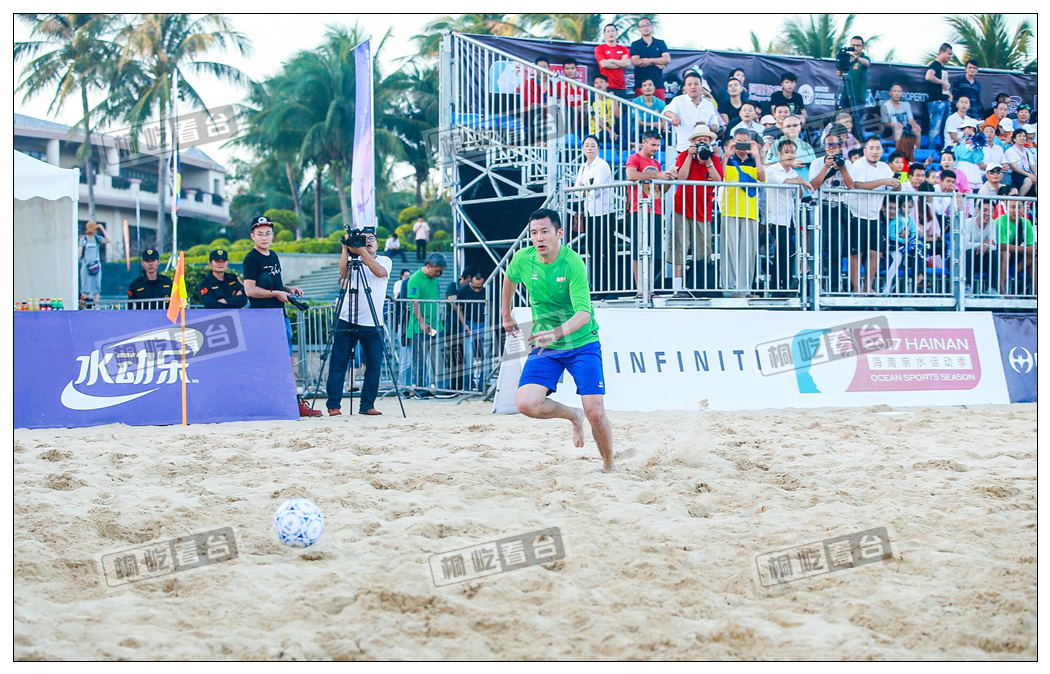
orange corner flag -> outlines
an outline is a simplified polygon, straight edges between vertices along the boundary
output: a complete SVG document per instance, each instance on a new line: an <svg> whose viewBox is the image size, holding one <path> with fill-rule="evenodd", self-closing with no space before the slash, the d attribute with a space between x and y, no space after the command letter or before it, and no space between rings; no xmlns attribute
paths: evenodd
<svg viewBox="0 0 1050 674"><path fill-rule="evenodd" d="M181 311L184 311L188 306L188 295L185 283L185 271L184 252L180 252L173 283L172 291L167 310L167 317L173 323L177 323Z"/></svg>

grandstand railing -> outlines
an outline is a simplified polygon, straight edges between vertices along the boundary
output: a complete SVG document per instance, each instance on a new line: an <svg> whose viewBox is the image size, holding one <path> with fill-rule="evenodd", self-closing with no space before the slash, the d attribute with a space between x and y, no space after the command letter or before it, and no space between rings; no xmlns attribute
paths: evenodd
<svg viewBox="0 0 1050 674"><path fill-rule="evenodd" d="M590 133L602 139L599 155L615 169L622 169L645 129L660 132L663 147L674 147L671 119L640 105L604 92L585 82L563 76L560 70L545 69L456 32L447 37L447 55L451 84L447 127L440 130L441 166L451 168L458 162L470 162L480 169L521 168L522 180L517 185L484 169L482 175L504 187L541 186L553 194L556 185L570 186L575 178L575 167L582 158L582 139ZM456 185L458 197L474 184ZM484 165L470 159L471 155L484 157ZM657 158L665 167L668 163L662 153Z"/></svg>
<svg viewBox="0 0 1050 674"><path fill-rule="evenodd" d="M563 219L567 244L583 256L587 264L592 293L598 300L630 296L641 306L653 306L650 295L657 294L671 306L682 304L679 300L717 300L716 306L749 306L751 300L772 300L778 306L804 307L808 305L807 270L813 269L807 211L798 185L715 181L653 180L649 181L625 181L565 189L566 200ZM681 278L681 298L675 298L675 278Z"/></svg>

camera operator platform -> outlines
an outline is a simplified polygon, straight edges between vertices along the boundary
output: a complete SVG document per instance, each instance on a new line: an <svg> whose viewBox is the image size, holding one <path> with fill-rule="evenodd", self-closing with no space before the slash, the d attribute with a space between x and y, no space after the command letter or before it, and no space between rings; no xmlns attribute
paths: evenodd
<svg viewBox="0 0 1050 674"><path fill-rule="evenodd" d="M343 385L349 365L351 376L351 390L353 388L357 343L362 347L365 374L360 396L360 413L367 415L382 415L374 406L378 391L382 366L387 347L382 320L386 291L393 262L389 257L377 255L378 244L373 228L351 229L346 225L347 233L342 239L340 286L343 290L337 303L331 342L323 355L315 391L319 390L326 359L331 355L327 383L327 407L329 416L341 415ZM396 390L403 415L404 409L390 357L386 357L387 365Z"/></svg>

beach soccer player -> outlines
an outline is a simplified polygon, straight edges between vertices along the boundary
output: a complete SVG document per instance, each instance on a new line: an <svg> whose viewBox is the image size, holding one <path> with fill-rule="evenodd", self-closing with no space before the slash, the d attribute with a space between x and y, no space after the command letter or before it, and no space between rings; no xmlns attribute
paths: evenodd
<svg viewBox="0 0 1050 674"><path fill-rule="evenodd" d="M532 246L517 251L508 266L502 290L502 323L505 330L516 337L521 332L511 313L513 299L518 283L524 283L529 293L533 324L530 340L531 349L522 370L516 399L518 410L527 416L540 419L559 418L572 422L575 447L584 447L584 417L589 422L607 473L613 470L611 429L604 405L604 379L598 329L591 303L585 265L579 254L562 244L563 228L558 213L541 207L529 217L529 232ZM549 399L566 369L573 376L584 409L569 407Z"/></svg>

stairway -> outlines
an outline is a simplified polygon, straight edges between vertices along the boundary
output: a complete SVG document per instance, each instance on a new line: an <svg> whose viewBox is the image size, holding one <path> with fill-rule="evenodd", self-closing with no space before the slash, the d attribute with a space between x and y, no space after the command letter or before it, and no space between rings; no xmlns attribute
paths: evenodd
<svg viewBox="0 0 1050 674"><path fill-rule="evenodd" d="M296 286L302 289L308 300L333 302L337 300L340 275L338 259L323 268L291 281L286 282L286 285ZM399 259L395 259L390 280L387 287L387 297L392 296L393 290L393 285L402 269L408 269L413 273L420 268L420 264L409 254L407 263L402 263ZM452 266L447 266L438 281L442 293L449 282L454 280ZM451 261L451 254L446 253L446 258Z"/></svg>

